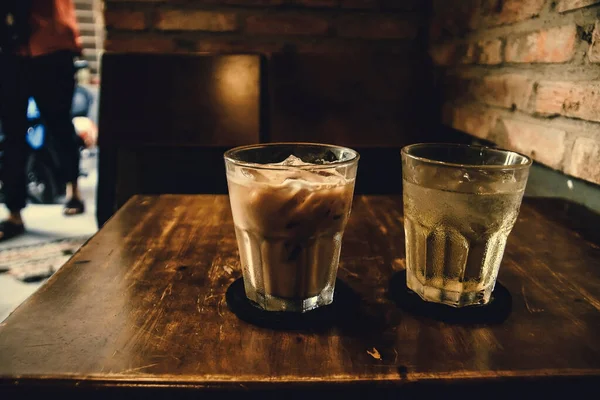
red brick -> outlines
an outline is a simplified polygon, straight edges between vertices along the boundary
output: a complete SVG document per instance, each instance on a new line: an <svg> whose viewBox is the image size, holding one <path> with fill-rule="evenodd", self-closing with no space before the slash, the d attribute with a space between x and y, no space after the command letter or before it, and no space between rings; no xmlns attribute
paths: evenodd
<svg viewBox="0 0 600 400"><path fill-rule="evenodd" d="M402 39L406 38L410 39L415 37L417 32L417 27L413 21L404 17L400 17L383 15L372 16L368 15L347 15L339 18L336 22L338 36L345 37L365 38L376 39Z"/></svg>
<svg viewBox="0 0 600 400"><path fill-rule="evenodd" d="M146 17L144 12L140 11L118 10L106 10L104 16L106 28L111 29L136 30L142 30L146 28Z"/></svg>
<svg viewBox="0 0 600 400"><path fill-rule="evenodd" d="M502 42L498 38L493 40L485 41L481 41L477 43L478 49L478 56L475 62L479 64L494 65L502 63Z"/></svg>
<svg viewBox="0 0 600 400"><path fill-rule="evenodd" d="M438 15L434 15L431 19L429 23L429 38L431 42L436 42L448 38L452 38L457 36L464 32L464 29L457 28L453 23L450 16Z"/></svg>
<svg viewBox="0 0 600 400"><path fill-rule="evenodd" d="M503 118L499 122L497 127L490 137L491 140L502 146L530 156L537 161L541 163L556 169L560 168L561 164L566 148L566 132L562 130L550 127L546 125Z"/></svg>
<svg viewBox="0 0 600 400"><path fill-rule="evenodd" d="M596 63L600 63L600 20L597 20L595 24L595 28L593 32L592 42L588 51L588 55L590 62Z"/></svg>
<svg viewBox="0 0 600 400"><path fill-rule="evenodd" d="M175 51L175 45L173 41L168 38L142 35L134 38L129 38L111 37L104 42L104 47L107 52L143 53L169 53Z"/></svg>
<svg viewBox="0 0 600 400"><path fill-rule="evenodd" d="M458 51L458 47L456 43L446 43L438 45L432 47L429 52L432 59L435 64L442 66L447 66L451 65L455 62L457 55Z"/></svg>
<svg viewBox="0 0 600 400"><path fill-rule="evenodd" d="M507 108L514 108L522 110L526 110L529 102L532 95L534 82L528 78L524 76L516 74L497 75L487 76L480 80L475 80L471 86L471 91L475 99L487 104Z"/></svg>
<svg viewBox="0 0 600 400"><path fill-rule="evenodd" d="M458 1L438 0L433 3L434 18L432 23L440 25L442 30L446 36L456 36L467 31L476 29L480 23L480 0L462 0Z"/></svg>
<svg viewBox="0 0 600 400"><path fill-rule="evenodd" d="M303 5L309 7L335 7L339 4L339 0L295 0L294 2L297 4Z"/></svg>
<svg viewBox="0 0 600 400"><path fill-rule="evenodd" d="M283 43L276 41L257 41L250 38L240 38L236 39L226 38L212 37L210 38L204 38L196 41L195 46L195 51L202 53L237 53L246 52L264 54L270 54L281 51L283 47Z"/></svg>
<svg viewBox="0 0 600 400"><path fill-rule="evenodd" d="M477 58L477 54L478 48L476 43L470 43L464 47L465 51L461 51L461 52L456 54L461 56L459 60L461 64L471 64L475 62Z"/></svg>
<svg viewBox="0 0 600 400"><path fill-rule="evenodd" d="M380 4L383 8L387 9L408 11L411 10L416 10L422 8L427 7L428 1L418 0L380 0Z"/></svg>
<svg viewBox="0 0 600 400"><path fill-rule="evenodd" d="M285 0L105 0L106 3L130 2L168 3L170 2L175 4L188 3L192 3L200 5L231 5L254 6L264 6L275 5L275 6L283 4Z"/></svg>
<svg viewBox="0 0 600 400"><path fill-rule="evenodd" d="M524 63L530 63L534 62L545 63L557 63L566 62L572 59L575 53L575 46L577 38L577 30L574 24L535 32L522 36L514 37L508 39L505 51L505 59L507 62Z"/></svg>
<svg viewBox="0 0 600 400"><path fill-rule="evenodd" d="M236 15L232 13L228 13L196 10L157 10L155 21L156 28L163 30L185 30L202 31L221 32L234 31L238 28L237 23Z"/></svg>
<svg viewBox="0 0 600 400"><path fill-rule="evenodd" d="M152 2L156 3L157 2L161 2L165 0L127 0L130 2ZM112 3L121 3L125 0L105 0L105 3L109 4Z"/></svg>
<svg viewBox="0 0 600 400"><path fill-rule="evenodd" d="M443 66L450 66L458 63L465 64L471 64L477 62L484 64L482 52L479 43L472 43L468 44L452 42L448 42L431 47L429 53L435 64ZM485 63L490 63L486 61Z"/></svg>
<svg viewBox="0 0 600 400"><path fill-rule="evenodd" d="M343 8L360 9L367 9L376 8L380 5L378 0L341 0L341 5Z"/></svg>
<svg viewBox="0 0 600 400"><path fill-rule="evenodd" d="M395 42L377 43L376 44L370 41L365 41L347 40L340 38L330 37L324 37L317 40L297 41L290 46L288 42L288 49L292 49L298 53L319 54L337 54L360 53L366 56L373 53L378 54L382 53L389 54L406 54L406 46L398 46Z"/></svg>
<svg viewBox="0 0 600 400"><path fill-rule="evenodd" d="M291 14L266 14L262 15L250 16L246 19L246 31L251 34L284 35L323 35L327 33L329 28L329 24L327 20L321 17L309 15Z"/></svg>
<svg viewBox="0 0 600 400"><path fill-rule="evenodd" d="M600 3L600 0L558 0L557 4L555 9L559 12L563 12L580 8Z"/></svg>
<svg viewBox="0 0 600 400"><path fill-rule="evenodd" d="M537 91L537 95L535 103L535 111L542 114L549 115L560 115L594 121L600 122L600 82L596 81L583 81L581 82L540 82Z"/></svg>
<svg viewBox="0 0 600 400"><path fill-rule="evenodd" d="M484 0L482 10L482 25L490 27L512 23L529 19L538 16L547 0Z"/></svg>
<svg viewBox="0 0 600 400"><path fill-rule="evenodd" d="M600 141L596 139L580 137L575 140L570 162L566 169L566 173L600 185Z"/></svg>
<svg viewBox="0 0 600 400"><path fill-rule="evenodd" d="M266 6L273 5L275 6L283 4L284 0L211 0L214 1L219 2L222 4L232 5L255 6Z"/></svg>
<svg viewBox="0 0 600 400"><path fill-rule="evenodd" d="M444 106L444 123L458 130L483 139L487 138L490 132L495 126L499 117L496 112L479 107L467 105L463 106L455 106L448 104Z"/></svg>
<svg viewBox="0 0 600 400"><path fill-rule="evenodd" d="M500 40L492 40L490 41L482 41L465 45L461 45L457 47L457 51L455 55L456 60L463 64L470 64L475 63L489 65L500 64L502 61L502 56L501 52L502 48L502 44Z"/></svg>

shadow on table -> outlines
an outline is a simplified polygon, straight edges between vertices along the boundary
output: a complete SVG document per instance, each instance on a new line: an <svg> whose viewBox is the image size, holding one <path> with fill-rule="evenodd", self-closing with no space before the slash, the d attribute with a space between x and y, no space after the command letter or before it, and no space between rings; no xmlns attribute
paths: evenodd
<svg viewBox="0 0 600 400"><path fill-rule="evenodd" d="M378 313L376 309L367 305L360 295L342 280L337 278L333 304L304 313L276 312L261 310L246 298L242 278L232 283L227 290L226 297L228 307L237 317L244 321L257 326L275 330L311 332L325 332L336 328L342 335L353 336L368 336L385 330L386 322L383 313Z"/></svg>
<svg viewBox="0 0 600 400"><path fill-rule="evenodd" d="M600 246L600 231L597 226L600 226L600 215L584 205L562 198L538 197L525 197L522 202L529 205L541 213L546 218L565 226L574 231L580 234L582 238Z"/></svg>
<svg viewBox="0 0 600 400"><path fill-rule="evenodd" d="M392 276L389 287L389 296L396 304L400 308L404 311L416 317L423 317L451 324L499 324L505 321L508 317L512 309L512 297L507 289L501 284L497 282L490 301L487 305L456 308L450 306L424 301L415 293L407 288L406 279L406 271L399 271Z"/></svg>

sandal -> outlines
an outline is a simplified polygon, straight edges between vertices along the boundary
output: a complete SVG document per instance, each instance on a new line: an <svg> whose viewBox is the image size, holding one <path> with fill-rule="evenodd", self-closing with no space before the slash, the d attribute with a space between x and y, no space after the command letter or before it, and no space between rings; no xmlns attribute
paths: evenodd
<svg viewBox="0 0 600 400"><path fill-rule="evenodd" d="M4 233L0 238L0 242L22 235L25 231L24 225L22 224L15 223L6 219L5 221L0 222L0 232Z"/></svg>
<svg viewBox="0 0 600 400"><path fill-rule="evenodd" d="M66 216L70 216L77 215L81 214L85 212L85 206L83 202L79 199L71 198L65 205L63 210L63 214Z"/></svg>

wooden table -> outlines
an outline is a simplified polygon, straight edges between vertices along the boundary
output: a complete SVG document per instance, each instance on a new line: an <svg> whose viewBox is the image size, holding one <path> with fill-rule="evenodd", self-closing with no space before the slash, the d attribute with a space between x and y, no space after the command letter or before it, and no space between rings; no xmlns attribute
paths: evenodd
<svg viewBox="0 0 600 400"><path fill-rule="evenodd" d="M222 396L220 391L229 390L261 397L330 397L337 391L355 394L373 390L392 395L398 391L407 394L475 390L492 395L514 395L516 390L554 393L599 386L600 370L600 247L590 231L571 228L564 217L569 208L549 207L542 201L526 201L508 244L499 279L512 295L512 312L502 324L452 324L405 312L388 297L388 282L405 267L401 197L357 196L344 240L339 278L360 296L361 306L353 324L324 331L278 331L256 327L238 319L226 306L224 294L230 283L240 276L238 254L227 196L135 196L55 275L0 325L0 399L52 393L105 397L145 397L164 394Z"/></svg>

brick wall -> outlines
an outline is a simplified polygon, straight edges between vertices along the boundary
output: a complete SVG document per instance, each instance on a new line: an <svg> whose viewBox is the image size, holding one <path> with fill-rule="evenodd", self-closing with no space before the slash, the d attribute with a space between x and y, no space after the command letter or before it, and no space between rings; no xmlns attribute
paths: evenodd
<svg viewBox="0 0 600 400"><path fill-rule="evenodd" d="M436 83L443 106L440 113L444 123L456 129L530 155L539 162L568 174L600 184L600 0L127 0L106 0L105 15L107 30L106 50L110 52L211 53L248 52L270 55L275 52L322 53L368 51L407 54L407 63L428 65L422 60L429 39L429 55L437 66Z"/></svg>
<svg viewBox="0 0 600 400"><path fill-rule="evenodd" d="M430 28L430 55L437 66L444 123L456 129L532 156L538 162L584 180L600 184L600 0L434 0Z"/></svg>
<svg viewBox="0 0 600 400"><path fill-rule="evenodd" d="M274 52L293 51L303 53L324 53L362 50L392 52L406 52L406 46L416 46L415 38L422 32L427 32L426 1L414 0L129 0L106 0L105 16L107 31L106 51L119 52L215 52L219 53L236 52L255 52L268 55Z"/></svg>

